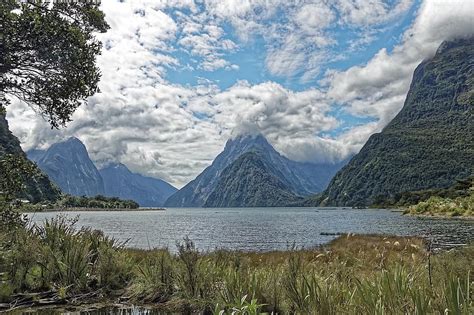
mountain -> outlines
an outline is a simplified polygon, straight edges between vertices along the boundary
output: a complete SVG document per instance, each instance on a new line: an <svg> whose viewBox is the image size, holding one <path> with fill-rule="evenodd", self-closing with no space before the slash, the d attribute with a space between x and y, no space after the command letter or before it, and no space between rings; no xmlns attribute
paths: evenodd
<svg viewBox="0 0 474 315"><path fill-rule="evenodd" d="M221 174L214 190L209 196L205 202L204 207L263 207L280 206L295 202L301 199L291 192L291 190L278 176L279 171L265 159L261 152L255 151L250 151L243 154L223 170Z"/></svg>
<svg viewBox="0 0 474 315"><path fill-rule="evenodd" d="M44 152L36 150L28 153L29 157L37 163L38 167L42 170L66 193L78 196L93 196L105 193L103 181L99 172L90 158L86 148L79 139L72 137L65 141L53 144L49 149Z"/></svg>
<svg viewBox="0 0 474 315"><path fill-rule="evenodd" d="M28 159L36 163L43 157L46 151L45 150L33 149L26 152Z"/></svg>
<svg viewBox="0 0 474 315"><path fill-rule="evenodd" d="M336 175L318 201L325 205L352 206L366 206L383 199L390 198L400 192L449 187L458 179L468 178L474 171L474 38L446 42L441 45L434 57L421 63L415 70L412 81L404 106L400 112L380 133L372 135L357 155L344 167Z"/></svg>
<svg viewBox="0 0 474 315"><path fill-rule="evenodd" d="M54 144L47 151L37 150L32 150L28 151L28 158L36 163L55 183L61 187L64 192L78 196L89 196L104 195L112 197L118 197L122 199L130 199L135 201L144 207L162 206L168 197L178 190L162 180L144 176L133 173L123 164L112 164L104 168L99 171L89 157L87 150L83 143L78 138L69 138L68 140Z"/></svg>
<svg viewBox="0 0 474 315"><path fill-rule="evenodd" d="M46 175L39 170L36 166L32 165L34 172L24 179L25 193L20 195L20 197L24 197L34 202L47 201L54 201L58 199L60 195L60 191L49 179ZM0 158L8 154L12 155L25 160L30 163L27 159L26 155L21 148L19 140L11 133L4 113L0 113Z"/></svg>
<svg viewBox="0 0 474 315"><path fill-rule="evenodd" d="M123 164L113 164L104 168L99 171L104 181L105 195L113 197L118 197L122 199L131 199L139 203L140 206L145 207L151 207L162 206L165 202L167 198L177 191L177 189L161 179L152 178L133 173Z"/></svg>
<svg viewBox="0 0 474 315"><path fill-rule="evenodd" d="M292 161L281 155L274 149L262 135L248 135L246 136L239 136L234 139L230 139L226 144L224 149L215 159L212 164L208 167L192 181L185 186L173 195L166 201L165 206L172 207L198 207L203 206L216 187L222 173L224 169L236 160L243 154L250 151L256 151L260 152L260 158L266 161L266 165L271 165L280 181L296 196L306 196L313 193L322 191L326 186L331 178L341 166L339 165L324 165Z"/></svg>

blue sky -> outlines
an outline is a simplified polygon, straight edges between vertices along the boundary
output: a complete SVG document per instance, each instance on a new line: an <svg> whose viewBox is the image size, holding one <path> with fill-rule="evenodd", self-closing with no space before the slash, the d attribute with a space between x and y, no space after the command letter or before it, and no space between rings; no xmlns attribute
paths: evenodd
<svg viewBox="0 0 474 315"><path fill-rule="evenodd" d="M223 39L228 39L238 44L238 48L226 53L221 57L238 67L234 69L221 68L214 70L206 70L199 67L202 58L191 53L176 42L172 43L174 50L172 56L178 60L181 66L174 66L167 69L166 78L169 82L186 86L194 86L204 82L211 82L216 85L222 90L228 89L240 80L244 80L252 84L257 84L269 81L276 82L285 87L294 91L301 91L314 87L322 88L319 81L323 78L327 70L333 70L342 71L353 66L367 63L380 49L385 48L389 53L402 39L402 35L413 22L420 5L420 1L413 1L406 10L393 19L378 24L368 30L373 36L369 43L356 47L352 47L354 41L368 33L366 26L342 25L337 22L337 13L334 23L327 28L336 41L328 47L328 59L320 63L320 70L309 78L304 78L305 69L303 68L290 75L279 75L273 74L266 68L265 61L269 44L263 36L257 34L247 41L242 41L231 23L225 21L220 25L224 31ZM354 116L340 108L335 107L330 113L339 120L340 125L328 132L317 133L325 136L334 137L348 129L352 126L364 124L376 120L371 117ZM282 10L263 23L268 26L277 23L288 23L288 15ZM395 1L389 1L385 3L387 8L395 7L399 2ZM321 48L311 45L308 49L308 55ZM206 8L203 2L197 6L199 12L205 12ZM176 10L171 9L166 12L171 16L176 18ZM197 118L207 118L201 113L196 113ZM183 10L189 14L189 10Z"/></svg>
<svg viewBox="0 0 474 315"><path fill-rule="evenodd" d="M403 106L414 69L423 60L432 56L443 40L472 35L474 28L474 5L468 0L211 0L106 0L101 7L111 28L107 33L96 36L104 45L97 62L101 70L100 93L90 97L87 105L79 108L66 128L54 131L26 105L14 99L7 112L12 131L19 137L25 150L36 148L45 149L53 143L74 135L84 142L92 158L99 166L112 162L121 162L135 172L164 179L179 188L197 176L223 148L227 139L243 134L263 134L277 150L290 159L316 163L334 163L357 153L371 135L382 130Z"/></svg>
<svg viewBox="0 0 474 315"><path fill-rule="evenodd" d="M165 78L173 83L192 86L198 84L199 79L204 79L214 82L220 89L224 90L232 86L239 80L245 80L253 84L269 81L276 82L287 88L298 91L319 85L319 80L323 78L325 71L329 69L344 70L352 66L367 63L379 49L385 48L390 52L395 45L399 44L403 33L412 23L416 16L416 12L420 5L420 1L414 1L405 12L397 16L397 18L381 24L369 31L374 33L373 38L369 44L355 48L351 48L352 41L363 34L364 29L348 25L340 25L336 23L328 28L337 41L329 47L332 57L321 64L321 69L318 74L306 80L302 79L303 69L290 76L274 75L265 68L265 60L268 44L262 36L257 33L249 42L242 42L230 23L221 23L225 34L222 38L232 40L240 46L235 50L225 54L223 57L238 68L234 70L219 69L211 71L207 71L198 67L203 58L193 55L185 49L179 47L176 42L171 44L175 50L171 55L180 61L180 65L185 65L190 67L170 67ZM283 11L268 21L267 24L283 22L286 18ZM197 6L200 11L205 11L204 3ZM170 9L167 13L176 17L176 12ZM397 1L388 1L392 6L396 5ZM312 47L316 51L318 47Z"/></svg>

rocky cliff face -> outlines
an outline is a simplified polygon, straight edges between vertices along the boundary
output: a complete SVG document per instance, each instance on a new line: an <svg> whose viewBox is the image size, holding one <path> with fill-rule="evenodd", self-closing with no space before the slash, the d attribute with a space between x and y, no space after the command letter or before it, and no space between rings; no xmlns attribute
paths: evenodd
<svg viewBox="0 0 474 315"><path fill-rule="evenodd" d="M324 205L359 206L371 205L379 199L384 199L400 192L436 188L450 187L457 179L466 178L474 172L474 38L442 43L434 57L421 63L414 72L413 79L403 109L381 133L372 135L358 154L343 168L335 176L322 196L316 200Z"/></svg>
<svg viewBox="0 0 474 315"><path fill-rule="evenodd" d="M105 188L105 195L117 197L124 199L131 199L137 202L141 207L152 207L163 206L167 198L177 191L177 189L161 179L152 178L133 173L123 164L112 164L102 169L101 168L100 173L103 179Z"/></svg>
<svg viewBox="0 0 474 315"><path fill-rule="evenodd" d="M47 150L43 153L36 151L29 153L30 158L36 161L37 165L60 187L63 192L78 196L93 196L105 193L102 177L94 164L91 160L84 144L78 138L69 138L68 140L54 144Z"/></svg>
<svg viewBox="0 0 474 315"><path fill-rule="evenodd" d="M266 165L270 165L275 171L273 175L277 177L288 188L290 192L296 196L306 196L313 193L322 191L326 186L330 179L340 167L339 165L321 165L309 163L303 163L292 161L281 155L273 148L263 136L259 135L255 136L240 136L228 141L223 151L216 158L212 164L193 180L172 196L166 201L165 205L172 207L197 207L204 206L208 198L215 190L223 170L245 153L252 151L259 151L259 159L264 160ZM221 183L230 182L227 180Z"/></svg>
<svg viewBox="0 0 474 315"><path fill-rule="evenodd" d="M59 198L60 194L60 190L50 181L48 177L37 168L32 175L24 178L25 191L18 196L23 197L35 202L46 201L53 201ZM21 159L26 159L26 156L21 147L18 139L10 131L5 115L0 113L0 158L7 154L13 155Z"/></svg>

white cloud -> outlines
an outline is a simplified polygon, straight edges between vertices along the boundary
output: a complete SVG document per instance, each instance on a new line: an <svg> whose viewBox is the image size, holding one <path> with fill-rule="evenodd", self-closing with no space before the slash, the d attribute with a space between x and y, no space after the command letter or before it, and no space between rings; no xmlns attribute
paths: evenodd
<svg viewBox="0 0 474 315"><path fill-rule="evenodd" d="M422 60L431 57L443 40L448 40L452 38L472 34L474 29L474 7L466 2L449 5L442 1L427 1L422 4L415 22L405 33L402 43L394 48L390 53L383 47L367 64L360 66L355 66L341 72L329 72L325 80L329 87L328 95L337 101L345 103L351 113L364 116L368 115L382 120L386 123L393 118L401 108L409 87L412 75L415 68Z"/></svg>
<svg viewBox="0 0 474 315"><path fill-rule="evenodd" d="M368 26L387 22L395 18L406 11L411 7L413 0L400 0L394 5L389 5L388 1L378 0L337 0L335 4L339 12L343 22L357 26Z"/></svg>
<svg viewBox="0 0 474 315"><path fill-rule="evenodd" d="M189 16L182 14L178 14L178 19L180 23L182 31L182 35L177 42L180 46L182 50L193 56L197 56L203 59L197 67L207 71L213 71L222 68L229 70L234 69L233 65L222 57L226 53L234 51L239 47L232 40L223 38L224 30L213 21L204 13L193 16Z"/></svg>
<svg viewBox="0 0 474 315"><path fill-rule="evenodd" d="M214 108L216 112L214 118L217 124L237 133L252 133L259 132L274 140L283 135L290 135L297 137L302 134L313 134L317 131L329 130L337 125L336 119L326 116L331 107L325 102L324 95L316 89L312 89L301 92L294 92L272 82L268 82L252 86L245 82L240 82L234 86L214 96L212 102L216 104Z"/></svg>
<svg viewBox="0 0 474 315"><path fill-rule="evenodd" d="M323 3L319 2L320 3L311 3L305 4L298 8L294 17L295 22L305 33L310 34L317 33L318 30L323 29L329 26L335 19L335 15L331 8Z"/></svg>
<svg viewBox="0 0 474 315"><path fill-rule="evenodd" d="M239 49L255 36L262 36L266 42L266 69L277 76L291 77L300 72L303 81L313 79L327 60L336 58L330 47L338 44L331 31L333 23L346 23L352 28L360 27L366 36L369 25L376 27L404 13L412 2L402 0L390 6L380 1L304 1L305 5L283 1L205 1L205 11L191 1L146 1L125 2L104 1L103 5L111 30L100 36L104 43L103 54L97 59L103 74L100 84L101 93L92 97L88 105L78 109L68 127L59 131L53 130L29 108L16 101L7 109L12 131L20 138L25 149L44 148L61 139L74 135L84 141L95 161L102 164L118 160L141 174L161 177L178 186L185 184L205 168L219 152L228 138L239 133L263 133L285 156L302 161L336 161L358 151L372 133L380 131L402 106L414 68L423 59L432 55L443 39L474 31L473 7L466 2L455 2L452 6L443 1L429 1L422 4L414 22L404 35L400 44L391 51L383 48L365 64L352 67L344 71L327 71L322 89L314 88L295 92L275 82L253 84L243 80L221 91L215 82L201 77L195 87L172 84L165 78L170 68L186 68L174 53L184 49L199 60L196 66L207 71L239 68L226 59L226 54ZM342 125L333 114L340 105L352 115L374 118L372 122L351 128L336 136L322 136ZM233 41L225 36L223 23L231 23L240 41ZM368 37L364 40L354 41L354 48L373 39ZM274 19L278 12L288 19ZM373 11L367 10L372 3Z"/></svg>

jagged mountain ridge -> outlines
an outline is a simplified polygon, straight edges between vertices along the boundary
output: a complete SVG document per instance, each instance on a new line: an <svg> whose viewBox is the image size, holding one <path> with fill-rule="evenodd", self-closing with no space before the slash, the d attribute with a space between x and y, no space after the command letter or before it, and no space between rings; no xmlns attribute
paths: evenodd
<svg viewBox="0 0 474 315"><path fill-rule="evenodd" d="M380 133L372 135L358 154L344 167L335 176L321 197L314 199L313 205L318 204L340 206L367 206L384 199L389 198L400 192L449 187L458 179L468 178L474 171L474 38L447 41L441 45L434 57L421 63L415 70L410 88L404 106L397 116Z"/></svg>
<svg viewBox="0 0 474 315"><path fill-rule="evenodd" d="M103 180L98 170L90 158L86 148L80 140L73 136L65 141L59 142L54 144L47 150L41 154L41 151L35 150L28 153L29 158L35 161L40 168L61 188L63 192L73 195L80 196L93 196L105 193Z"/></svg>
<svg viewBox="0 0 474 315"><path fill-rule="evenodd" d="M205 202L204 207L263 207L282 206L299 201L302 198L295 195L291 190L278 176L279 171L265 159L260 151L250 151L243 154L223 170L220 176L215 188Z"/></svg>
<svg viewBox="0 0 474 315"><path fill-rule="evenodd" d="M73 137L61 142L54 144L46 151L38 150L32 150L28 151L28 155L29 159L35 161L40 168L45 172L67 193L78 196L94 196L99 194L111 197L118 197L124 199L130 199L136 201L141 207L153 207L162 206L167 198L177 190L177 189L160 179L143 176L139 174L133 173L124 165L115 163L98 170L88 155L87 149L79 139Z"/></svg>
<svg viewBox="0 0 474 315"><path fill-rule="evenodd" d="M292 161L278 153L262 135L245 135L228 140L223 151L216 157L212 164L208 167L192 181L186 185L167 200L164 206L175 207L200 207L205 205L207 198L211 195L215 188L224 169L236 160L243 154L250 151L259 151L262 159L265 159L268 163L274 167L276 176L290 189L291 193L297 196L306 196L313 193L322 191L326 186L330 179L340 167L340 165L322 165Z"/></svg>
<svg viewBox="0 0 474 315"><path fill-rule="evenodd" d="M145 176L131 172L124 164L111 164L106 167L99 170L104 182L105 192L106 196L113 196L125 199L133 199L143 207L147 207L162 206L165 202L167 198L177 191L177 189L168 183L160 179Z"/></svg>

